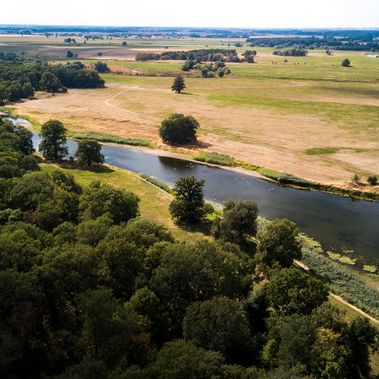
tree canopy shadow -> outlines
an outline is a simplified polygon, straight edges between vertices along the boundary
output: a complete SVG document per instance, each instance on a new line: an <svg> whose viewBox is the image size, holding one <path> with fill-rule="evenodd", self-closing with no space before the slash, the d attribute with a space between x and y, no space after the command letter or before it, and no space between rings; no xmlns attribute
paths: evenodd
<svg viewBox="0 0 379 379"><path fill-rule="evenodd" d="M81 170L90 171L96 173L111 173L115 171L115 170L108 166L104 165L93 165L89 166L85 165L81 165L77 162L73 161L59 161L61 162L57 162L58 166L64 169L75 170Z"/></svg>

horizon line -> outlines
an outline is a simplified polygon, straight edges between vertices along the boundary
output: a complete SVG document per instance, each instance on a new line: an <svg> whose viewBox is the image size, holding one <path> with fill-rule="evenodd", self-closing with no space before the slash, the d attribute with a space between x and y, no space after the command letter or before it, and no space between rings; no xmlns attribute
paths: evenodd
<svg viewBox="0 0 379 379"><path fill-rule="evenodd" d="M81 24L33 24L35 23L27 24L18 23L12 24L6 24L0 23L0 27L61 27L96 28L161 28L196 29L216 29L239 30L307 30L311 31L314 30L366 30L379 31L379 26L359 27L347 27L349 26L342 27L338 26L324 27L255 27L215 26L175 26L139 25L101 25L87 24L89 25Z"/></svg>

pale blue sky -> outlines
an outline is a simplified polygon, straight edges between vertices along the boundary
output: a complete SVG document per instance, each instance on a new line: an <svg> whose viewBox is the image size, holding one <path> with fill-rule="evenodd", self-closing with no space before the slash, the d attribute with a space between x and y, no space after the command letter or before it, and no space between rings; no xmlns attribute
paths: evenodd
<svg viewBox="0 0 379 379"><path fill-rule="evenodd" d="M292 27L296 28L317 27L329 28L336 27L379 27L379 0L251 0L151 0L1 0L0 24L99 25L138 26L192 26L225 27L239 27L260 28L264 27L281 28Z"/></svg>

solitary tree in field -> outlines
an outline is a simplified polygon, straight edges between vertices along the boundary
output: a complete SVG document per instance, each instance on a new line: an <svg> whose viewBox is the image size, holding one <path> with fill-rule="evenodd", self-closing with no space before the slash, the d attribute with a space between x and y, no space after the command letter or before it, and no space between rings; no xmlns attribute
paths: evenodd
<svg viewBox="0 0 379 379"><path fill-rule="evenodd" d="M346 58L346 59L343 60L341 64L343 68L344 67L350 67L351 65L351 64L350 60Z"/></svg>
<svg viewBox="0 0 379 379"><path fill-rule="evenodd" d="M173 218L180 223L192 224L200 221L204 215L204 196L203 194L204 180L197 180L193 175L188 177L183 177L177 180L174 188L175 198L169 206L170 212Z"/></svg>
<svg viewBox="0 0 379 379"><path fill-rule="evenodd" d="M93 164L102 164L104 161L104 156L101 152L101 145L97 141L89 140L82 140L84 141L79 141L77 150L75 155L80 163L89 166Z"/></svg>
<svg viewBox="0 0 379 379"><path fill-rule="evenodd" d="M186 87L184 79L181 75L178 75L174 80L174 81L171 88L172 88L172 91L174 91L177 93L181 93Z"/></svg>
<svg viewBox="0 0 379 379"><path fill-rule="evenodd" d="M42 140L41 141L39 148L45 158L51 160L58 160L64 158L68 153L68 149L66 145L66 134L67 130L61 122L57 120L50 120L44 124L43 124L40 135Z"/></svg>
<svg viewBox="0 0 379 379"><path fill-rule="evenodd" d="M185 144L192 143L196 141L196 132L199 127L198 121L191 116L185 116L182 114L173 114L166 119L162 121L160 129L160 135L163 141L170 144Z"/></svg>

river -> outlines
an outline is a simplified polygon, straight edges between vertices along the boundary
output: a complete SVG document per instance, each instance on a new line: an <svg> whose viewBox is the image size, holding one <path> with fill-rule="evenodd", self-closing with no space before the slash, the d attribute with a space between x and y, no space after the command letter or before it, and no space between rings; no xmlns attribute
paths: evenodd
<svg viewBox="0 0 379 379"><path fill-rule="evenodd" d="M319 192L289 188L258 178L244 174L174 158L158 156L147 152L133 149L120 145L102 145L102 151L108 164L137 173L144 173L170 185L174 184L179 177L193 175L199 179L205 179L204 193L207 199L221 203L229 199L245 199L252 200L257 203L261 215L269 219L280 218L284 217L296 222L300 230L320 241L325 248L339 251L343 248L354 251L362 256L379 258L379 202L370 202L362 200L352 200L342 196ZM69 155L74 155L76 148L76 141L68 141ZM39 142L39 136L35 133L33 139L36 149Z"/></svg>

